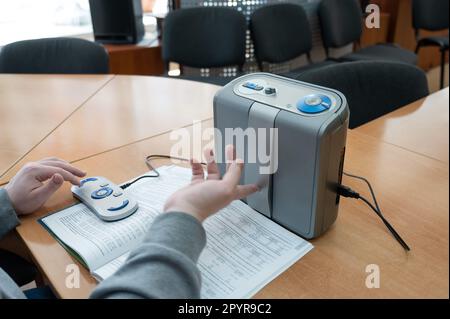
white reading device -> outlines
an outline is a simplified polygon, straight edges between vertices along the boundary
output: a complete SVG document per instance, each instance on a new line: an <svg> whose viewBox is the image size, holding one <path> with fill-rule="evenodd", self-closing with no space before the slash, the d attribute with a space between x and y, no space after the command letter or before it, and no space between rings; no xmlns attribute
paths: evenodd
<svg viewBox="0 0 450 319"><path fill-rule="evenodd" d="M74 196L82 202L101 219L107 221L116 221L127 217L134 213L138 208L138 203L127 195L125 191L119 186L113 183L106 178L97 176L98 177L90 177L81 181L80 186L72 186L71 190Z"/></svg>

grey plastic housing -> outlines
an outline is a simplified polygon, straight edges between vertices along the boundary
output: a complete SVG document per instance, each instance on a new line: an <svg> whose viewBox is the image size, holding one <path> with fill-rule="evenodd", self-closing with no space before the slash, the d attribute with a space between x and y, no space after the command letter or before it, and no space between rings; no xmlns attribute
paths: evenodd
<svg viewBox="0 0 450 319"><path fill-rule="evenodd" d="M349 109L344 95L338 91L267 73L253 73L238 78L229 83L216 93L214 101L215 152L222 175L226 168L224 145L237 142L234 138L241 138L244 146L237 150L237 156L245 160L245 167L240 183L258 183L261 187L261 191L244 199L251 207L288 229L305 238L314 238L324 233L336 221L339 205L339 197L336 192L337 186L341 183L349 116ZM273 174L261 174L259 168L268 163L260 163L258 159L249 161L249 153L264 144L249 144L249 138L245 134L247 128L265 128L268 136L270 127L277 129L277 138L272 141L266 139L266 151L269 143L276 143L278 151L272 154L271 160L278 164ZM316 114L308 114L298 110L295 104L309 94L327 95L333 103L327 111ZM265 88L276 88L276 94L266 94L264 89L257 91L245 88L243 84L248 82L255 83ZM231 129L241 128L243 133L229 138L226 133L226 128Z"/></svg>

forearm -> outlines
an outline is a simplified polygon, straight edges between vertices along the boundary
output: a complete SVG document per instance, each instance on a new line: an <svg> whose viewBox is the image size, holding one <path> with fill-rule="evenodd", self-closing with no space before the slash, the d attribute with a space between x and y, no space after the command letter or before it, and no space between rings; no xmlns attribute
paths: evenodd
<svg viewBox="0 0 450 319"><path fill-rule="evenodd" d="M19 223L16 213L11 203L7 193L4 189L0 189L0 239L6 234L17 226ZM19 288L7 274L0 268L0 299L7 298L25 298L25 297Z"/></svg>
<svg viewBox="0 0 450 319"><path fill-rule="evenodd" d="M12 205L7 193L5 189L0 189L0 239L6 234L13 229L19 224L19 220L15 211Z"/></svg>
<svg viewBox="0 0 450 319"><path fill-rule="evenodd" d="M200 254L206 243L206 235L201 223L191 216L183 213L164 213L156 218L139 248L131 253L125 265L120 268L114 275L100 283L92 294L90 298L200 298L201 279L200 273L196 265Z"/></svg>

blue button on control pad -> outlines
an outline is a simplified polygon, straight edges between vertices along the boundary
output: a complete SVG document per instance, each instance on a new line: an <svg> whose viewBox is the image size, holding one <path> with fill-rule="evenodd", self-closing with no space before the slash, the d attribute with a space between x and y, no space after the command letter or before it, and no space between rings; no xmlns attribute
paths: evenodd
<svg viewBox="0 0 450 319"><path fill-rule="evenodd" d="M97 178L91 177L90 178L86 178L86 179L80 181L80 187L82 187L85 183L95 181L97 181Z"/></svg>
<svg viewBox="0 0 450 319"><path fill-rule="evenodd" d="M113 189L109 187L104 187L95 191L91 194L91 198L94 199L102 199L109 196L113 193Z"/></svg>
<svg viewBox="0 0 450 319"><path fill-rule="evenodd" d="M251 82L245 82L243 85L243 87L257 91L261 91L264 87L258 84Z"/></svg>
<svg viewBox="0 0 450 319"><path fill-rule="evenodd" d="M124 200L122 204L116 207L112 207L108 208L108 211L117 211L122 209L128 205L129 204L129 200Z"/></svg>

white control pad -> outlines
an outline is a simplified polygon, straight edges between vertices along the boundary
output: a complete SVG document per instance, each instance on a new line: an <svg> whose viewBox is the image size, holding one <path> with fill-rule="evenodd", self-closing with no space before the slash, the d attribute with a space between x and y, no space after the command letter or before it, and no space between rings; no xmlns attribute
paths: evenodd
<svg viewBox="0 0 450 319"><path fill-rule="evenodd" d="M72 186L71 190L74 196L77 198L88 207L101 219L107 221L113 221L125 218L131 215L137 210L138 206L137 202L131 198L127 196L126 191L121 188L107 179L103 177L96 176L83 179L81 182L80 186Z"/></svg>

